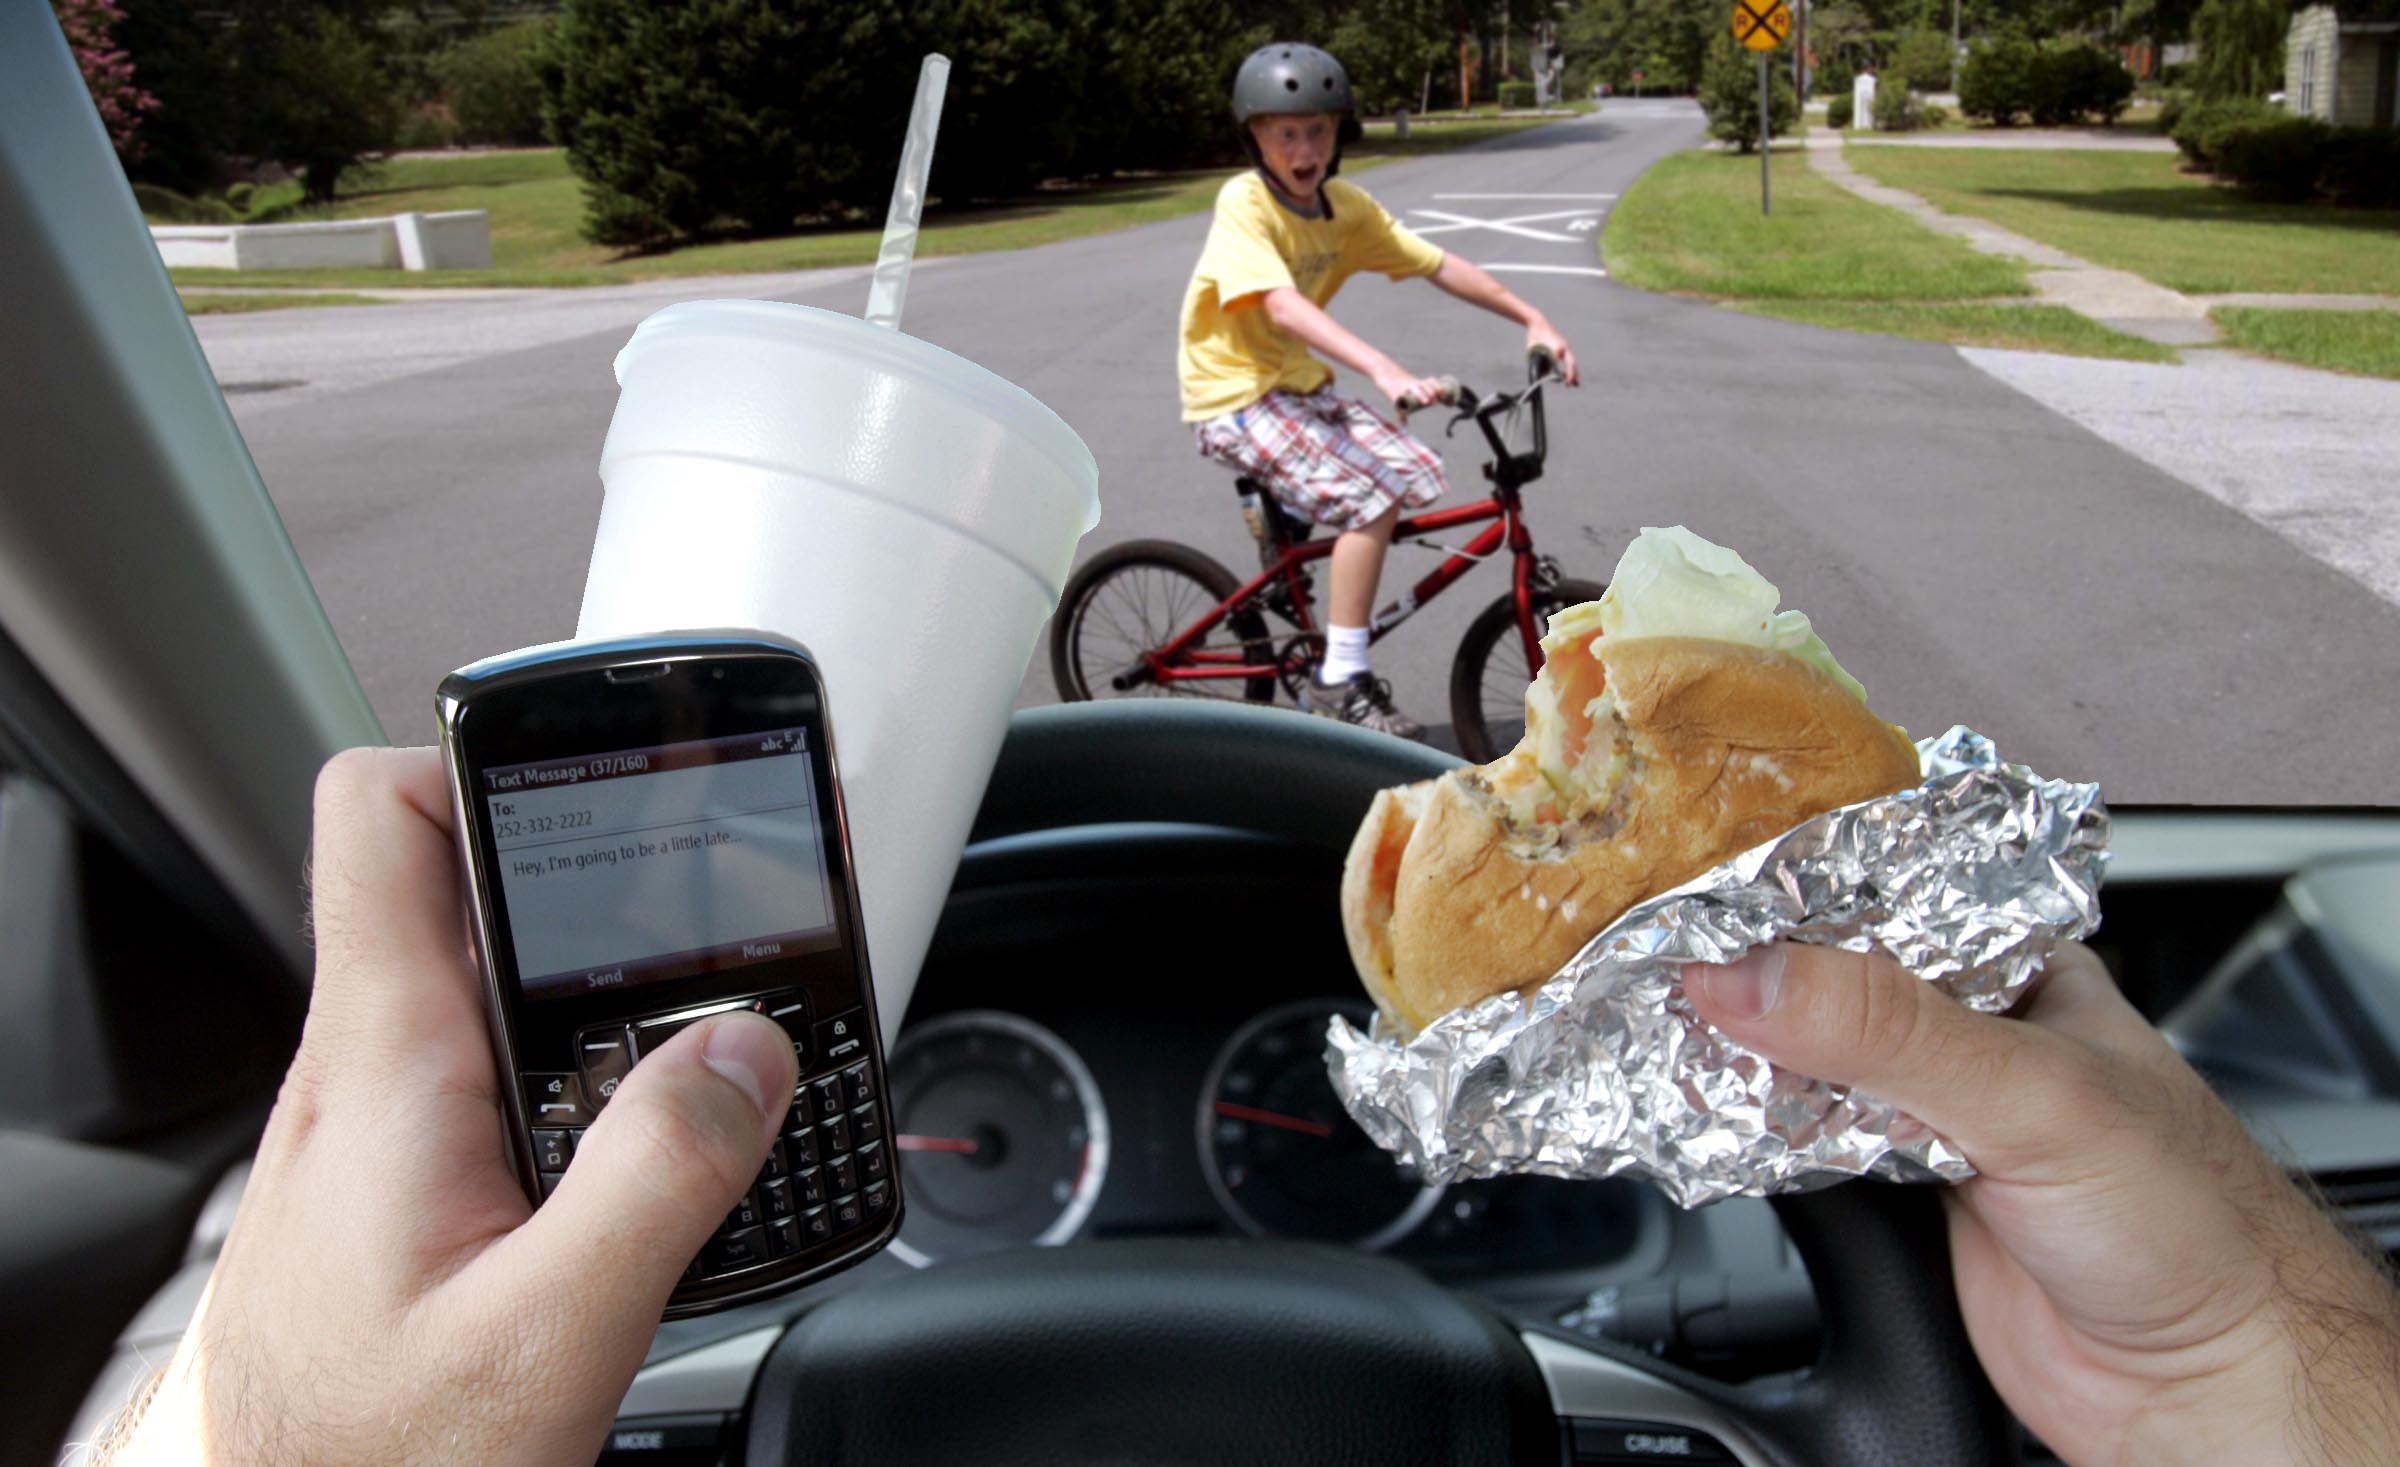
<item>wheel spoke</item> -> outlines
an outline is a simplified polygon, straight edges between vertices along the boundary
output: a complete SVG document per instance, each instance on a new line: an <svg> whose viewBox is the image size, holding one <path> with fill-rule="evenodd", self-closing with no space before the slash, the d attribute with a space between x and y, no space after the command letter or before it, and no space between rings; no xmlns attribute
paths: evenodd
<svg viewBox="0 0 2400 1467"><path fill-rule="evenodd" d="M1109 681L1153 653L1218 604L1220 597L1208 586L1174 565L1134 562L1099 582L1077 607L1069 634L1072 662L1086 696L1117 696ZM1251 679L1212 678L1143 683L1123 691L1128 696L1246 698ZM1185 654L1202 652L1234 655L1263 664L1273 660L1271 647L1221 626L1208 637L1185 648Z"/></svg>

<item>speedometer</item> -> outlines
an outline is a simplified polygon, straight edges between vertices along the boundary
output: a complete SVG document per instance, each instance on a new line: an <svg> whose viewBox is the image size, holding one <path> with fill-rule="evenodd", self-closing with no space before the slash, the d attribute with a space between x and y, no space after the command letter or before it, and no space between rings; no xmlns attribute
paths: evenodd
<svg viewBox="0 0 2400 1467"><path fill-rule="evenodd" d="M1105 1177L1109 1153L1109 1124L1097 1086L1079 1056L1052 1031L1014 1014L985 1010L954 1013L902 1032L887 1064L906 1207L901 1234L890 1251L918 1268L939 1258L1024 1245L1051 1246L1068 1241L1089 1217Z"/></svg>
<svg viewBox="0 0 2400 1467"><path fill-rule="evenodd" d="M1202 1092L1198 1121L1200 1156L1211 1190L1230 1217L1252 1233L1347 1241L1368 1249L1383 1248L1407 1234L1432 1211L1440 1195L1372 1142L1349 1117L1334 1092L1325 1065L1327 1020L1337 1012L1364 1026L1372 1010L1362 1001L1315 999L1286 1004L1258 1015L1234 1034L1219 1053Z"/></svg>

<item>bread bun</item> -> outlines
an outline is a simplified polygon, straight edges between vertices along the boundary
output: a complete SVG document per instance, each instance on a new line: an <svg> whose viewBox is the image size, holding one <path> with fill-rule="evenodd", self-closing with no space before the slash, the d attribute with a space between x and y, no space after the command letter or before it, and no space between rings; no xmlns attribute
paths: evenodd
<svg viewBox="0 0 2400 1467"><path fill-rule="evenodd" d="M1560 649L1528 692L1528 734L1519 747L1491 764L1378 794L1349 852L1340 898L1346 934L1361 978L1383 1012L1410 1032L1451 1009L1546 979L1627 908L1825 811L1911 786L1921 777L1916 752L1905 736L1823 669L1781 650L1679 636L1592 637Z"/></svg>

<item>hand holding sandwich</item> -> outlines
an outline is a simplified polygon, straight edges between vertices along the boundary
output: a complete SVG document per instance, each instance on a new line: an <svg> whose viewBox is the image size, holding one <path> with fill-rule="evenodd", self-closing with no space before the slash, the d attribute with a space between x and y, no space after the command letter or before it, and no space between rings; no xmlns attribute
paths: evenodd
<svg viewBox="0 0 2400 1467"><path fill-rule="evenodd" d="M1881 957L1790 944L1758 950L1731 967L1687 967L1684 988L1702 1017L1780 1066L1889 1100L1951 1139L1980 1175L1945 1192L1957 1289L1973 1346L2001 1396L2068 1463L2387 1463L2400 1460L2400 1297L2376 1266L2291 1182L2198 1076L2124 998L2088 948L2062 947L2020 1018L1977 1014Z"/></svg>

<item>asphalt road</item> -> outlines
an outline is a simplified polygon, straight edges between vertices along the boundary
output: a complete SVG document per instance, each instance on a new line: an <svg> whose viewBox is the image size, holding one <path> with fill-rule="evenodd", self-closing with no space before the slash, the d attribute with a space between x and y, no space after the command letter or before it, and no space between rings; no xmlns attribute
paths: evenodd
<svg viewBox="0 0 2400 1467"><path fill-rule="evenodd" d="M1640 525L1681 523L1740 550L1809 614L1884 715L1923 735L1965 721L2046 774L2099 779L2117 802L2387 803L2394 801L2400 610L2240 512L2144 463L1936 345L1822 331L1621 288L1599 276L1593 240L1616 196L1656 157L1699 141L1699 115L1685 104L1616 102L1602 115L1359 175L1387 207L1502 277L1565 330L1585 363L1586 387L1553 398L1551 475L1530 492L1536 541L1574 574L1602 579ZM201 318L197 326L302 558L393 739L429 739L432 687L445 670L491 652L571 634L600 499L596 459L615 396L609 361L639 317L676 298L747 293L858 311L864 279L848 271L533 296ZM1208 222L1199 217L1024 252L933 262L908 295L908 329L1022 383L1081 431L1102 465L1104 519L1083 552L1140 535L1184 539L1239 567L1251 553L1224 476L1196 457L1177 417L1172 358L1177 301ZM1521 371L1519 332L1421 285L1368 279L1347 288L1335 313L1416 371L1500 384ZM1499 568L1481 568L1378 650L1404 707L1443 722L1449 657L1466 620L1506 587ZM1447 450L1459 501L1472 492L1478 460L1462 438ZM1037 655L1021 701L1050 699L1046 661ZM1426 563L1396 557L1387 589Z"/></svg>

